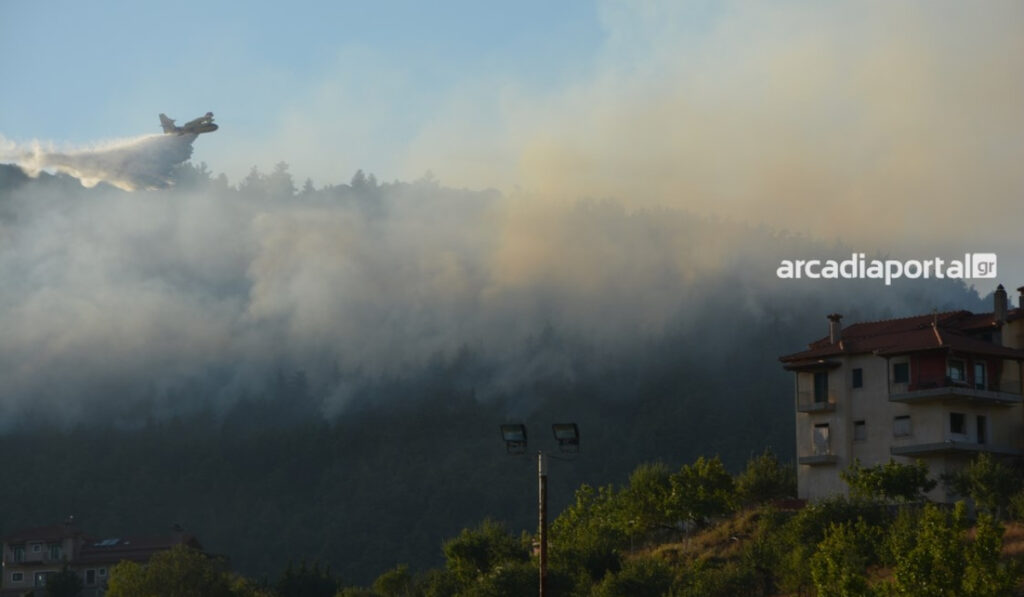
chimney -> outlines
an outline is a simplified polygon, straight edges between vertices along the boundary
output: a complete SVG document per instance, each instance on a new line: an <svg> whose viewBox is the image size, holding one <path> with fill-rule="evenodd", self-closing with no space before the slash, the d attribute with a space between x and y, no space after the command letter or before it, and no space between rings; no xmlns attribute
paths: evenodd
<svg viewBox="0 0 1024 597"><path fill-rule="evenodd" d="M834 313L827 316L829 323L829 336L831 344L837 344L841 339L841 332L842 330L840 321L842 318L842 314Z"/></svg>
<svg viewBox="0 0 1024 597"><path fill-rule="evenodd" d="M995 321L999 326L1006 322L1008 302L1007 295L1004 287L1000 284L997 288L994 294L994 313L993 313Z"/></svg>

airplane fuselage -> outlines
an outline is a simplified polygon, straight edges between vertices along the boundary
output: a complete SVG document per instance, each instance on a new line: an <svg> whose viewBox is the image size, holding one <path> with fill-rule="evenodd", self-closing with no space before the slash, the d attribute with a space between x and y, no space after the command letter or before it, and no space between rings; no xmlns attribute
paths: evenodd
<svg viewBox="0 0 1024 597"><path fill-rule="evenodd" d="M175 131L178 135L189 134L199 134L211 132L218 130L218 125L211 123L207 123L193 126L186 125L182 127L175 127L176 131Z"/></svg>
<svg viewBox="0 0 1024 597"><path fill-rule="evenodd" d="M173 119L168 118L165 114L160 114L161 125L165 134L174 134L179 135L194 134L196 135L216 131L220 127L213 123L213 112L209 112L203 116L190 121L182 126L176 126Z"/></svg>

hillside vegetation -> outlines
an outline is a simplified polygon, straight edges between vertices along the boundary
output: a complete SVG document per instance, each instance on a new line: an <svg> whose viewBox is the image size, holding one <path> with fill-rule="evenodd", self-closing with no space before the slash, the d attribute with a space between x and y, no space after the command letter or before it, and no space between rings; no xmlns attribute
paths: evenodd
<svg viewBox="0 0 1024 597"><path fill-rule="evenodd" d="M891 463L870 468L854 466L845 473L851 494L808 504L788 498L795 490L793 471L766 450L736 476L729 475L718 458L702 458L675 471L660 463L639 465L623 487L579 487L573 503L551 524L547 594L556 596L651 597L817 596L822 597L1005 597L1024 594L1024 491L1019 470L982 456L961 474L941 481L964 491L964 499L951 506L928 503L923 493L940 481L922 474L924 466ZM290 564L276 582L256 583L224 573L219 577L220 595L279 597L491 597L536 595L538 576L534 535L516 535L499 522L485 520L473 528L467 528L443 543L444 566L415 574L404 564L381 573L369 587L344 586L329 570L314 563ZM187 553L168 554L166 570L152 564L145 573L131 564L113 570L110 595L164 594L161 589L189 557Z"/></svg>
<svg viewBox="0 0 1024 597"><path fill-rule="evenodd" d="M722 597L741 595L896 596L1004 597L1024 593L1024 488L1019 470L982 455L960 474L939 480L929 478L924 463L905 465L894 463L868 468L855 465L843 473L851 493L807 505L787 498L796 491L792 468L781 465L770 451L751 460L740 476L729 476L719 459L700 459L675 471L659 463L638 466L625 487L578 488L575 501L551 526L549 590L552 595ZM387 583L404 569L389 571L369 590L343 589L338 595L438 595L488 596L533 594L537 580L537 561L529 556L531 537L516 538L494 522L486 521L474 529L469 529L445 543L446 567L406 581L401 592L389 591ZM940 481L961 492L965 499L951 506L929 503L923 495Z"/></svg>

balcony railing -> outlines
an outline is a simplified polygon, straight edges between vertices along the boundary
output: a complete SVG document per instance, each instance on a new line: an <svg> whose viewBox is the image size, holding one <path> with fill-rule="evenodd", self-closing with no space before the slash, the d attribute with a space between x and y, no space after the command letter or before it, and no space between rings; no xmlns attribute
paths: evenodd
<svg viewBox="0 0 1024 597"><path fill-rule="evenodd" d="M1016 380L1003 380L1002 384L989 384L983 387L977 387L945 377L918 380L916 384L890 384L890 401L907 403L958 400L989 405L1005 405L1009 406L1022 403L1022 399L1020 382Z"/></svg>
<svg viewBox="0 0 1024 597"><path fill-rule="evenodd" d="M799 391L797 394L797 412L807 413L822 412L834 412L836 405L836 401L833 393L829 392L826 396L816 396L814 391Z"/></svg>
<svg viewBox="0 0 1024 597"><path fill-rule="evenodd" d="M970 454L985 453L1010 456L1019 456L1024 455L1024 451L1018 449L973 442L948 440L944 442L921 443L890 447L890 454L898 456L923 456L962 453Z"/></svg>

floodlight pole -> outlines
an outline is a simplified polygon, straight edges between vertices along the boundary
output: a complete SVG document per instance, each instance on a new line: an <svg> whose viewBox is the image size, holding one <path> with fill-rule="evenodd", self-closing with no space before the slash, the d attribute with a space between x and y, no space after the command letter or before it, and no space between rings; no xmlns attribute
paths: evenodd
<svg viewBox="0 0 1024 597"><path fill-rule="evenodd" d="M547 535L547 457L543 451L538 451L538 497L539 537L539 596L544 597L546 589L548 540Z"/></svg>
<svg viewBox="0 0 1024 597"><path fill-rule="evenodd" d="M548 549L547 508L547 461L548 457L543 450L538 450L538 505L539 581L539 597L544 597L546 592ZM506 443L506 452L512 454L522 454L526 451L527 435L525 425L509 423L501 425L502 436ZM578 426L574 423L552 424L552 430L559 445L559 451L577 453L579 450L579 433Z"/></svg>

